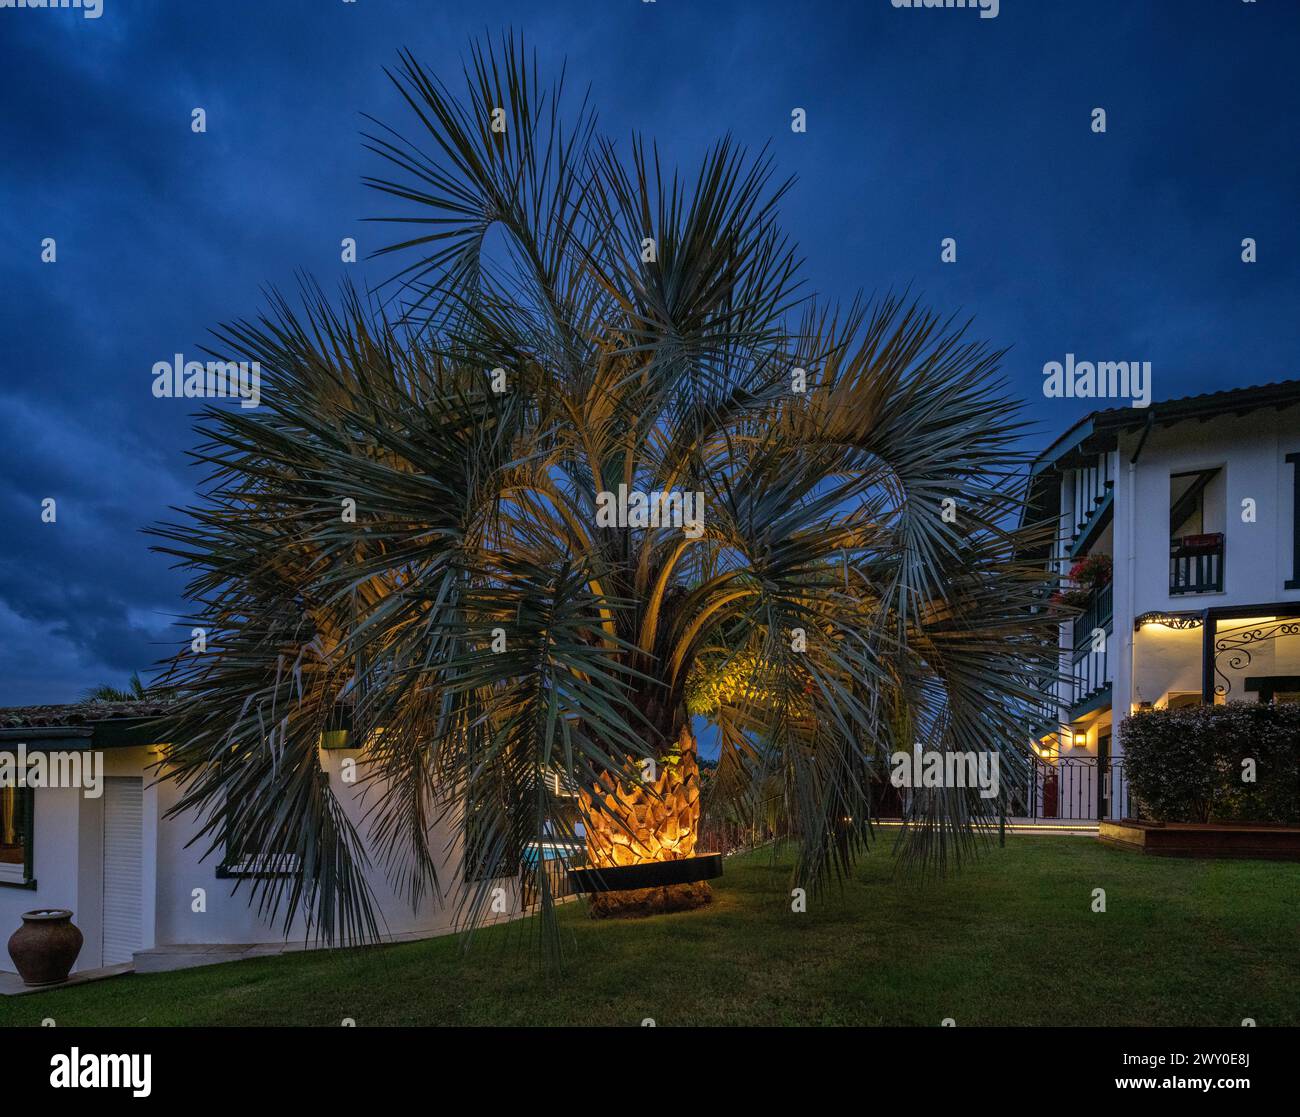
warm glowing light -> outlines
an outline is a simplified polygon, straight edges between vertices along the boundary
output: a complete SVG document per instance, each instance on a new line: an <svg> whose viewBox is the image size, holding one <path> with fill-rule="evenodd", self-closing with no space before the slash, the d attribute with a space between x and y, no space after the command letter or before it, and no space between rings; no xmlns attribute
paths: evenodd
<svg viewBox="0 0 1300 1117"><path fill-rule="evenodd" d="M1143 613L1135 619L1135 628L1139 630L1154 626L1177 630L1182 630L1200 628L1204 622L1199 616L1186 613L1153 612Z"/></svg>
<svg viewBox="0 0 1300 1117"><path fill-rule="evenodd" d="M590 867L599 868L690 858L695 852L700 813L698 764L693 740L687 730L683 730L677 757L661 759L656 780L640 782L635 776L617 782L607 773L603 774L594 796L585 789L579 790L579 800L586 826L586 846Z"/></svg>
<svg viewBox="0 0 1300 1117"><path fill-rule="evenodd" d="M814 692L814 682L810 676L803 679L800 686L796 680L793 694L788 693L783 678L766 658L748 652L734 655L721 668L711 669L697 662L688 674L686 693L687 711L693 716L714 716L723 705L741 705L746 704L769 705L779 701L788 703L795 712L804 717L811 712L811 705L806 697Z"/></svg>
<svg viewBox="0 0 1300 1117"><path fill-rule="evenodd" d="M1076 732L1072 734L1072 742L1075 747L1084 747L1087 743L1087 736L1086 732Z"/></svg>
<svg viewBox="0 0 1300 1117"><path fill-rule="evenodd" d="M351 729L330 729L322 731L319 740L319 747L326 750L353 749Z"/></svg>

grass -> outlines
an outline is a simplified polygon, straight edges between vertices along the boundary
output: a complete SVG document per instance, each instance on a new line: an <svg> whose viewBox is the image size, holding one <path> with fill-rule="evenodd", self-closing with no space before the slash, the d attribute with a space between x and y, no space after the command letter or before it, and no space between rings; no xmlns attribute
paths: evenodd
<svg viewBox="0 0 1300 1117"><path fill-rule="evenodd" d="M60 1026L338 1025L347 1017L359 1025L637 1025L649 1017L659 1025L936 1025L949 1016L959 1025L1239 1025L1246 1016L1263 1026L1300 1025L1300 952L1297 948L1297 866L1283 863L1156 859L1119 851L1085 838L1020 836L950 879L917 885L894 878L888 839L880 842L843 889L809 897L807 913L791 912L789 857L762 852L729 861L712 906L695 912L623 922L592 922L575 903L560 912L570 954L563 975L547 979L519 924L484 930L469 946L457 937L359 950L300 953L168 974L136 975L40 994L0 999L0 1025L37 1025L48 1016ZM1106 912L1091 911L1096 888L1106 891Z"/></svg>

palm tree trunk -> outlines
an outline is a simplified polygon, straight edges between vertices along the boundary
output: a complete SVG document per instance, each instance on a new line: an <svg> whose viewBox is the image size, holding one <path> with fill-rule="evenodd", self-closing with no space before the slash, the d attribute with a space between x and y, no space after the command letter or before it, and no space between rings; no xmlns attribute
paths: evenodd
<svg viewBox="0 0 1300 1117"><path fill-rule="evenodd" d="M683 859L695 856L701 817L700 779L695 740L688 725L681 726L676 751L639 776L631 772L622 782L604 774L594 794L580 791L580 802L586 824L588 865L597 869ZM706 882L598 893L590 903L595 916L642 914L696 907L711 901L711 890Z"/></svg>

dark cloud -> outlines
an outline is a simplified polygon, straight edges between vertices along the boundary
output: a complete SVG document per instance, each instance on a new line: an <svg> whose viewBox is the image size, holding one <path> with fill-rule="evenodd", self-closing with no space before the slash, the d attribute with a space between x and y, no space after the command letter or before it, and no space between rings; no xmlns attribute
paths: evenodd
<svg viewBox="0 0 1300 1117"><path fill-rule="evenodd" d="M799 176L783 218L803 247L811 288L844 296L910 285L938 307L975 315L980 333L1012 350L1006 370L1045 433L1060 430L1087 406L1041 398L1041 364L1070 352L1153 361L1157 397L1300 375L1300 246L1293 212L1300 176L1295 136L1300 7L1203 0L1149 6L1114 0L1074 4L1004 3L993 21L965 11L895 11L886 0L793 4L780 0L698 4L604 0L433 5L421 0L236 0L148 5L106 0L100 20L72 11L11 10L0 13L0 332L0 703L59 700L157 659L182 581L138 532L193 490L187 405L149 396L152 362L197 350L215 324L256 310L263 284L291 287L298 268L334 285L340 238L356 235L364 253L380 234L359 219L385 209L359 182L374 165L359 143L362 110L404 123L404 110L381 71L404 45L444 74L456 70L466 40L486 28L523 30L548 67L566 56L575 90L590 86L604 130L622 140L636 130L656 138L666 156L688 162L725 131L756 148L770 140L781 171ZM60 499L58 526L40 524L39 503L48 494ZM1087 114L1099 104L1110 114L1106 136L1090 133ZM1260 263L1238 263L1241 237L1259 239ZM58 238L59 263L39 263L41 237ZM939 264L939 241L958 239L958 265ZM209 133L190 133L190 110L207 109ZM790 133L789 112L807 109L808 134Z"/></svg>

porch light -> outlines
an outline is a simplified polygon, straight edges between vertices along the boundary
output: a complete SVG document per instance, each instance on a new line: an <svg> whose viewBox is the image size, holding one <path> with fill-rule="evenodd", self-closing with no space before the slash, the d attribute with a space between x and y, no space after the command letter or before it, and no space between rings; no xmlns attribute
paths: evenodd
<svg viewBox="0 0 1300 1117"><path fill-rule="evenodd" d="M1087 736L1086 732L1074 732L1072 735L1072 742L1075 747L1085 747L1087 743Z"/></svg>
<svg viewBox="0 0 1300 1117"><path fill-rule="evenodd" d="M1200 616L1183 613L1176 613L1154 611L1144 613L1135 618L1135 631L1151 626L1158 626L1178 630L1196 629L1202 626L1203 622Z"/></svg>

